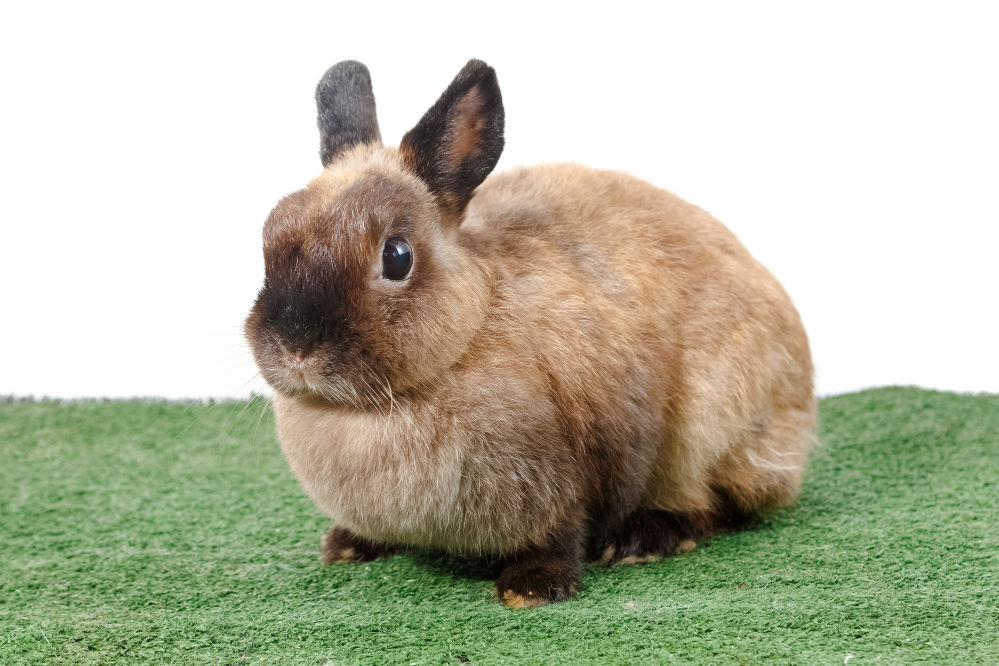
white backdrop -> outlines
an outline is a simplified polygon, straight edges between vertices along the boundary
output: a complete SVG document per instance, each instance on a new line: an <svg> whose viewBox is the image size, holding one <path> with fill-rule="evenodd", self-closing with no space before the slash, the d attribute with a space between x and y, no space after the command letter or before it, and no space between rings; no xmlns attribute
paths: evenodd
<svg viewBox="0 0 999 666"><path fill-rule="evenodd" d="M483 58L497 69L507 111L507 149L498 167L564 159L630 171L699 204L723 220L786 285L810 332L821 394L899 383L966 391L999 391L999 267L999 14L987 4L828 3L820 10L808 3L612 3L555 10L538 3L384 4L327 2L258 10L246 5L171 4L156 10L138 2L118 5L6 3L0 13L0 65L3 84L0 130L0 395L237 397L262 387L240 336L241 322L262 279L260 225L278 198L320 171L312 92L327 66L346 57L363 61L371 68L384 140L393 144L415 123L469 57Z"/></svg>

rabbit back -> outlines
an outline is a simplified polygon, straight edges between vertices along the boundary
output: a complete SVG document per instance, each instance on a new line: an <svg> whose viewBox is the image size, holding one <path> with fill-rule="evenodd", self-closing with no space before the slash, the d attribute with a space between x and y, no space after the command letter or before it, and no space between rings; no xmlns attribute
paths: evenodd
<svg viewBox="0 0 999 666"><path fill-rule="evenodd" d="M725 509L750 512L787 503L798 493L816 416L809 345L798 313L778 281L752 257L727 228L703 210L667 192L628 175L570 165L545 165L496 175L483 184L470 206L462 229L472 237L486 236L510 245L508 272L544 282L533 289L518 283L516 290L537 302L524 307L538 312L536 335L549 335L548 344L538 345L557 357L559 349L598 340L585 352L556 364L572 397L563 398L580 421L586 421L592 405L606 406L614 423L640 420L656 431L655 443L633 443L632 457L652 462L637 473L641 507L705 515ZM539 278L530 267L548 267Z"/></svg>

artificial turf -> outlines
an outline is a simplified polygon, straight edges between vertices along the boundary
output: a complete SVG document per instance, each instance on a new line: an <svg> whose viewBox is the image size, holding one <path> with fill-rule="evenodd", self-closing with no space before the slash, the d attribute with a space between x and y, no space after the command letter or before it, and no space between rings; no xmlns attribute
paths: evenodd
<svg viewBox="0 0 999 666"><path fill-rule="evenodd" d="M277 446L270 414L264 403L192 405L151 402L8 402L0 408L0 664L19 663L538 663L999 663L999 395L970 396L890 387L829 398L820 403L820 438L799 504L766 517L752 529L716 538L689 554L654 564L607 568L588 566L578 599L540 609L514 611L496 604L491 591L496 565L419 551L364 565L320 565L318 538L330 526L298 487Z"/></svg>

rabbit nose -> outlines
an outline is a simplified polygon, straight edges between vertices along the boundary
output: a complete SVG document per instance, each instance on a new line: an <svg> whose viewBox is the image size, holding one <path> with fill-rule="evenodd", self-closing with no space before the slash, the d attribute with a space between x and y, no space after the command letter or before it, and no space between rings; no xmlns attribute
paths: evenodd
<svg viewBox="0 0 999 666"><path fill-rule="evenodd" d="M311 366L310 360L308 352L300 350L296 350L288 352L287 357L286 366L290 372L300 380L305 378L307 374L311 374L313 370Z"/></svg>
<svg viewBox="0 0 999 666"><path fill-rule="evenodd" d="M311 365L310 361L311 361L310 351L300 349L289 352L288 357L289 361L288 362L292 368L301 372L307 369Z"/></svg>

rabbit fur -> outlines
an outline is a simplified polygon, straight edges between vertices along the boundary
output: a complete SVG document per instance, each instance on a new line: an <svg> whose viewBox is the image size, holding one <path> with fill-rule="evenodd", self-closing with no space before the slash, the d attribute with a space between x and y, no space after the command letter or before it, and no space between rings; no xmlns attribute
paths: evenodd
<svg viewBox="0 0 999 666"><path fill-rule="evenodd" d="M643 562L688 550L694 542L793 500L799 491L815 420L811 357L801 320L784 290L723 225L701 209L632 176L569 164L541 165L489 176L503 147L503 107L494 70L473 59L398 147L382 147L367 68L351 60L331 67L317 89L323 172L303 189L282 199L264 227L265 281L245 327L260 372L273 388L278 437L289 464L311 499L336 525L322 546L326 561L371 559L403 546L436 548L459 554L499 556L506 565L495 588L500 601L513 607L535 606L575 595L582 561ZM383 262L389 238L404 239L413 261L405 279L387 279Z"/></svg>

